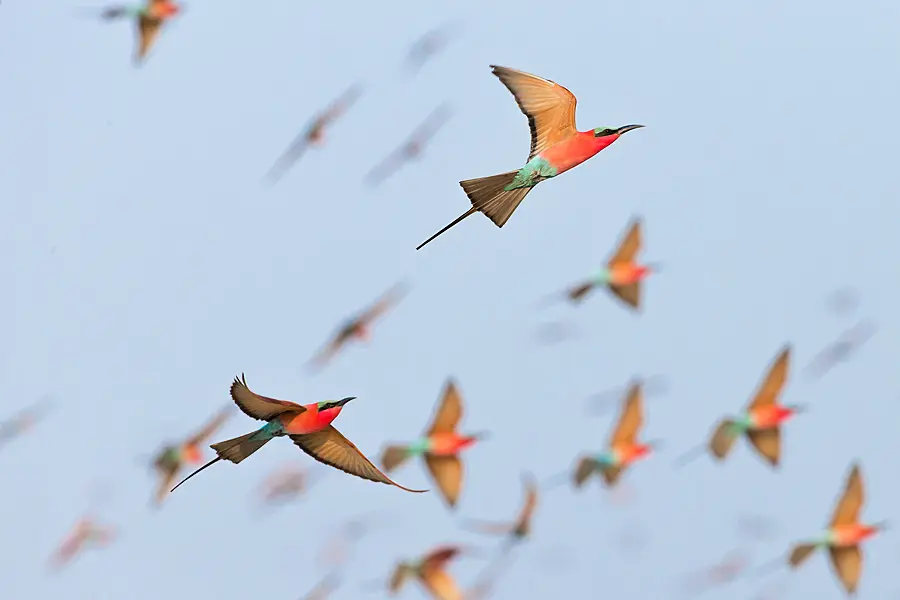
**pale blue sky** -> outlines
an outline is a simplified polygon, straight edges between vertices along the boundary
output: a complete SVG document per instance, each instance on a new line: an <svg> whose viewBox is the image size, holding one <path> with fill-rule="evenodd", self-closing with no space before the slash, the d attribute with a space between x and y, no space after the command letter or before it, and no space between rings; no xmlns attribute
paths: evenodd
<svg viewBox="0 0 900 600"><path fill-rule="evenodd" d="M760 546L754 558L765 561L825 524L852 459L862 459L872 520L895 517L900 495L896 474L898 328L896 161L900 8L895 0L795 0L575 2L554 14L535 1L358 3L196 2L163 34L144 69L131 68L132 27L75 16L84 3L5 1L0 8L0 247L3 296L2 413L8 415L48 392L60 401L55 415L2 452L0 596L33 600L146 600L301 596L320 578L308 563L344 517L386 508L404 518L365 540L349 586L334 597L355 598L359 583L385 573L393 559L441 542L481 540L460 530L435 494L414 495L349 477L330 476L306 501L261 521L251 518L251 494L270 471L289 459L310 462L286 441L274 443L239 467L219 464L178 491L158 515L147 510L154 479L134 458L190 431L228 400L228 385L242 371L257 392L304 402L358 395L336 425L373 458L385 441L418 435L448 374L457 378L467 403L466 428L493 430L495 437L470 451L461 516L510 517L521 503L520 470L550 475L604 442L613 415L583 418L584 398L639 373L667 373L671 390L647 407L646 437L665 440L665 451L627 474L637 503L614 508L597 489L548 493L535 522L535 535L498 589L496 598L667 598L681 574L718 558L735 543L734 521L741 512L763 511L783 525L776 540ZM414 246L470 206L456 182L520 167L529 147L526 120L487 65L507 65L559 81L579 97L579 128L645 123L590 162L534 190L502 231L477 215L417 253ZM855 359L814 385L795 378L784 399L813 406L786 429L784 469L773 474L743 444L724 467L704 460L676 473L671 461L706 436L720 414L740 410L782 343L795 343L794 373L853 320L829 315L823 298L841 283L856 286L880 331ZM597 269L634 213L646 218L646 259L664 262L666 270L647 283L645 314L632 316L602 292L578 308L535 309L537 300ZM59 577L45 577L45 559L80 514L94 479L109 481L114 493L103 507L124 537L107 552L86 554ZM400 279L413 285L401 307L377 325L371 345L351 349L322 374L310 378L301 366L340 322ZM366 95L334 129L328 147L309 154L271 191L260 179L310 116L357 79L367 83ZM362 176L444 100L457 111L421 161L372 192L362 186ZM896 593L897 540L889 533L869 543L859 599L881 600ZM412 81L401 76L399 62L415 37L448 19L461 19L464 33ZM793 598L837 599L843 595L820 556L792 580ZM536 325L557 318L574 319L584 335L565 344L541 347L531 341ZM649 544L638 557L621 553L614 539L632 523L651 531ZM539 571L547 552L566 547L573 553L569 571ZM430 484L420 464L410 464L396 478L412 487ZM452 571L469 583L482 563L463 560ZM220 437L241 434L255 425L238 415ZM757 586L742 584L708 596L748 597Z"/></svg>

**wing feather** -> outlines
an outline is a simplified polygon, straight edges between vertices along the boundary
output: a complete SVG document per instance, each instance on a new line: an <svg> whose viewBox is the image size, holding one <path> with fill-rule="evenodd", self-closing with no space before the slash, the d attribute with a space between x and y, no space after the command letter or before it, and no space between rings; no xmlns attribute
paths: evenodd
<svg viewBox="0 0 900 600"><path fill-rule="evenodd" d="M786 345L780 352L770 367L756 394L748 406L747 411L751 410L764 406L772 405L778 398L786 382L789 368L791 351L790 345Z"/></svg>
<svg viewBox="0 0 900 600"><path fill-rule="evenodd" d="M251 391L248 387L243 372L239 380L236 376L230 390L231 396L238 408L247 415L255 419L268 421L284 412L303 412L307 410L301 405L288 401L275 399L259 395Z"/></svg>
<svg viewBox="0 0 900 600"><path fill-rule="evenodd" d="M428 437L437 433L451 433L455 431L458 424L462 417L463 411L462 400L455 381L451 378L446 383L443 392L441 402L436 412L431 425L427 432Z"/></svg>

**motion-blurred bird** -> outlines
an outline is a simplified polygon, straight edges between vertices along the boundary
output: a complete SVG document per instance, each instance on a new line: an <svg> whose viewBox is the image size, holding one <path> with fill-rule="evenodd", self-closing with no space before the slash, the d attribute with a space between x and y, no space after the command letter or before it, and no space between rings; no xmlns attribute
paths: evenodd
<svg viewBox="0 0 900 600"><path fill-rule="evenodd" d="M78 555L89 547L103 548L112 542L115 536L115 530L111 527L99 524L91 517L87 516L80 519L59 547L50 558L50 566L54 569L59 569L69 563Z"/></svg>
<svg viewBox="0 0 900 600"><path fill-rule="evenodd" d="M354 84L339 97L327 108L313 117L306 127L278 159L268 173L266 178L270 184L276 183L303 155L310 145L320 146L324 143L326 129L347 112L362 94L362 85Z"/></svg>
<svg viewBox="0 0 900 600"><path fill-rule="evenodd" d="M452 115L449 105L443 104L437 108L417 127L406 141L372 169L365 177L365 182L372 187L377 186L398 171L406 162L420 158L426 146L434 136L446 123Z"/></svg>
<svg viewBox="0 0 900 600"><path fill-rule="evenodd" d="M591 279L580 283L567 290L566 295L571 302L580 303L596 286L604 286L627 306L633 309L641 309L641 284L651 274L660 270L659 265L649 264L643 265L636 262L636 255L642 250L642 219L634 218L630 223L618 247L604 268Z"/></svg>
<svg viewBox="0 0 900 600"><path fill-rule="evenodd" d="M568 89L554 82L520 71L491 64L492 73L500 79L513 95L521 111L527 116L531 134L531 146L526 165L517 170L491 176L461 181L461 185L473 207L418 246L417 250L474 213L480 211L499 227L504 225L531 189L540 182L563 173L584 162L610 145L626 132L642 127L642 125L628 125L616 128L602 127L582 132L577 131L575 121L576 98Z"/></svg>
<svg viewBox="0 0 900 600"><path fill-rule="evenodd" d="M772 364L743 415L737 418L728 418L721 420L714 430L708 444L708 449L714 458L721 461L727 457L736 439L745 434L760 456L775 468L779 465L781 453L781 425L795 415L806 409L802 405L782 406L778 401L788 376L791 349L789 345L783 348Z"/></svg>
<svg viewBox="0 0 900 600"><path fill-rule="evenodd" d="M494 523L469 520L468 527L482 533L506 535L510 544L519 542L527 538L531 531L531 524L538 502L538 486L534 477L529 474L523 477L523 482L525 489L525 498L524 503L516 520L510 523Z"/></svg>
<svg viewBox="0 0 900 600"><path fill-rule="evenodd" d="M104 20L111 21L127 17L135 19L137 26L138 42L134 57L135 66L140 66L155 43L164 24L184 10L184 5L167 0L149 0L142 6L135 6L117 5L108 7L102 10L100 17Z"/></svg>
<svg viewBox="0 0 900 600"><path fill-rule="evenodd" d="M858 323L848 330L841 334L839 338L833 342L819 353L806 368L806 374L815 379L820 378L837 365L846 361L864 344L869 341L876 331L874 323L868 320L863 320Z"/></svg>
<svg viewBox="0 0 900 600"><path fill-rule="evenodd" d="M747 555L739 551L731 551L716 563L689 575L684 582L684 591L691 594L699 594L712 588L722 586L733 582L747 569L750 563Z"/></svg>
<svg viewBox="0 0 900 600"><path fill-rule="evenodd" d="M336 573L329 573L311 590L306 595L302 596L300 600L327 600L337 589L340 583L340 579Z"/></svg>
<svg viewBox="0 0 900 600"><path fill-rule="evenodd" d="M388 584L388 590L391 595L396 595L409 579L416 579L433 600L464 600L464 596L454 579L446 570L448 563L464 552L460 546L443 546L435 549L416 561L403 561L396 565L393 571Z"/></svg>
<svg viewBox="0 0 900 600"><path fill-rule="evenodd" d="M222 459L238 464L276 437L288 436L303 452L320 462L361 478L394 486L406 491L420 493L428 490L412 490L395 483L370 462L357 447L331 425L346 404L356 398L352 397L303 405L258 395L249 389L242 373L241 379L235 378L230 390L231 396L238 408L249 417L268 422L258 430L238 437L211 445L217 457L196 470L178 484L172 491L198 473Z"/></svg>
<svg viewBox="0 0 900 600"><path fill-rule="evenodd" d="M820 539L795 545L789 555L788 564L793 569L799 568L817 549L828 549L834 571L849 595L854 595L861 575L862 561L861 543L887 528L887 524L883 522L875 525L864 525L859 522L859 514L865 499L862 479L859 464L853 464L845 485L845 489L835 509L828 529Z"/></svg>
<svg viewBox="0 0 900 600"><path fill-rule="evenodd" d="M607 486L614 487L618 482L620 477L628 467L636 462L649 456L656 444L638 442L638 435L643 425L643 403L641 382L632 384L624 401L622 410L617 424L610 436L605 451L595 456L584 456L579 459L572 475L572 480L575 487L580 489L591 475L598 473L602 476Z"/></svg>
<svg viewBox="0 0 900 600"><path fill-rule="evenodd" d="M427 32L413 43L410 48L405 60L405 65L411 74L417 74L423 65L435 56L445 48L451 40L457 29L453 24L448 23Z"/></svg>
<svg viewBox="0 0 900 600"><path fill-rule="evenodd" d="M218 412L203 428L179 444L170 444L163 448L153 460L153 466L159 480L158 486L153 500L156 506L160 505L169 493L173 483L185 464L198 464L202 461L203 455L202 447L206 441L220 429L230 416L232 408L228 407Z"/></svg>
<svg viewBox="0 0 900 600"><path fill-rule="evenodd" d="M301 496L308 491L311 481L310 472L290 464L270 474L263 483L260 496L264 506L270 507L274 505L282 504Z"/></svg>
<svg viewBox="0 0 900 600"><path fill-rule="evenodd" d="M397 284L381 297L376 303L359 315L348 320L337 332L322 350L310 360L310 366L320 368L324 366L351 341L368 341L370 337L370 329L375 320L384 315L387 311L396 306L406 293L406 286Z"/></svg>
<svg viewBox="0 0 900 600"><path fill-rule="evenodd" d="M386 447L382 454L381 465L388 474L412 456L422 456L431 475L441 492L443 498L451 509L456 506L462 488L463 472L463 465L458 453L486 437L487 433L479 433L472 435L461 435L456 431L463 414L463 406L461 396L454 380L450 379L446 383L432 421L424 436L413 442L403 445L393 444Z"/></svg>
<svg viewBox="0 0 900 600"><path fill-rule="evenodd" d="M0 448L1 448L31 429L46 413L51 405L48 399L44 398L36 403L22 410L18 413L0 424Z"/></svg>

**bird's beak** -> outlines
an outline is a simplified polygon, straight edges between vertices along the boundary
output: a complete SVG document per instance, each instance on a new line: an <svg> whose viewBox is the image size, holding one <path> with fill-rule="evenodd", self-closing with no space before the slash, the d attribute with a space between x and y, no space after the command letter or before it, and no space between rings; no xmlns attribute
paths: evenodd
<svg viewBox="0 0 900 600"><path fill-rule="evenodd" d="M636 129L645 127L644 125L636 124L629 125L623 126L617 129L616 132L618 135L622 135L627 132Z"/></svg>
<svg viewBox="0 0 900 600"><path fill-rule="evenodd" d="M355 397L346 397L339 401L339 406L343 406L342 407L351 401L357 398Z"/></svg>
<svg viewBox="0 0 900 600"><path fill-rule="evenodd" d="M490 438L491 434L488 432L479 432L474 434L470 437L478 441L482 441Z"/></svg>

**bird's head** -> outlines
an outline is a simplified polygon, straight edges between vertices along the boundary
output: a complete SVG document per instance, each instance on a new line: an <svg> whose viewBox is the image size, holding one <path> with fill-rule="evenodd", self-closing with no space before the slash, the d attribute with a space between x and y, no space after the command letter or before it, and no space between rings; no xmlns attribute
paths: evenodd
<svg viewBox="0 0 900 600"><path fill-rule="evenodd" d="M346 397L339 400L328 400L317 403L317 412L332 419L336 417L347 403L355 399L357 397Z"/></svg>
<svg viewBox="0 0 900 600"><path fill-rule="evenodd" d="M625 133L632 130L644 127L643 125L633 124L620 127L600 127L593 129L593 134L602 149L610 145Z"/></svg>

